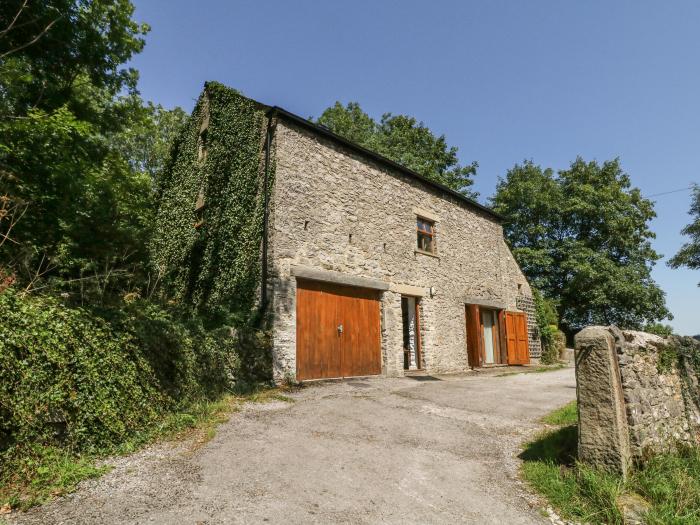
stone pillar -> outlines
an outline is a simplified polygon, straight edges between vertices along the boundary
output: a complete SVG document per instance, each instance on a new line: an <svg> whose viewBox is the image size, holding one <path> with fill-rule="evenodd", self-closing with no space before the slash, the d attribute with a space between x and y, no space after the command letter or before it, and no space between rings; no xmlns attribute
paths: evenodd
<svg viewBox="0 0 700 525"><path fill-rule="evenodd" d="M381 331L383 362L383 372L386 376L395 377L404 375L403 362L403 338L401 304L401 294L391 291L386 291L382 294L381 301Z"/></svg>
<svg viewBox="0 0 700 525"><path fill-rule="evenodd" d="M618 473L625 477L631 462L631 454L628 429L619 368L616 352L615 338L612 333L620 330L597 326L592 326L584 329L575 336L577 394L579 419L578 454L581 461Z"/></svg>

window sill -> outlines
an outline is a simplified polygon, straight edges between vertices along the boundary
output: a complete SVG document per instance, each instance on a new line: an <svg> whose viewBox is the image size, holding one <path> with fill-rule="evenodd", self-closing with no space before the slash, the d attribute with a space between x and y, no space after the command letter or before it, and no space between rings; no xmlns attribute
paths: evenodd
<svg viewBox="0 0 700 525"><path fill-rule="evenodd" d="M440 259L440 257L436 254L435 253L422 250L418 249L414 249L414 253L428 256L438 259Z"/></svg>

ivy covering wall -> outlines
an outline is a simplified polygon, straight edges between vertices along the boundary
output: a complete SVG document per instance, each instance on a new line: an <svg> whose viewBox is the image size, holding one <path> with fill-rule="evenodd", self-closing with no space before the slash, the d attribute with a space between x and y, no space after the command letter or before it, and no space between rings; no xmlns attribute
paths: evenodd
<svg viewBox="0 0 700 525"><path fill-rule="evenodd" d="M219 83L207 82L189 120L173 146L170 158L158 187L158 208L156 226L151 247L154 262L161 274L165 288L173 300L185 306L190 306L214 325L225 323L241 326L253 319L260 286L264 204L264 165L267 122L264 106ZM268 189L274 179L274 164L269 172ZM204 204L200 211L195 211L195 206Z"/></svg>

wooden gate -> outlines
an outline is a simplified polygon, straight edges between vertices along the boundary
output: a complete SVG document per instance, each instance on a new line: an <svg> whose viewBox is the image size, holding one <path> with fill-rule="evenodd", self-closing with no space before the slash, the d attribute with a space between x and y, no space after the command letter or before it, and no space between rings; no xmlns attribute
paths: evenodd
<svg viewBox="0 0 700 525"><path fill-rule="evenodd" d="M297 285L297 380L375 375L381 374L381 349L379 303L377 291L317 282L298 280Z"/></svg>
<svg viewBox="0 0 700 525"><path fill-rule="evenodd" d="M521 312L505 312L506 325L507 347L508 364L529 364L529 348L528 341L527 318L525 313Z"/></svg>

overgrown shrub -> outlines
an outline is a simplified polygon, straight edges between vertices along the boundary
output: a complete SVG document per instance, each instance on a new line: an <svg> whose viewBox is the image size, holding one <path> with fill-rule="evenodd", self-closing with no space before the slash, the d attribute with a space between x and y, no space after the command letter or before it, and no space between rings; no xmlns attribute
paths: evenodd
<svg viewBox="0 0 700 525"><path fill-rule="evenodd" d="M544 364L553 364L557 362L559 358L559 351L556 336L557 332L558 318L555 306L552 300L545 298L537 289L533 289L533 296L535 303L537 323L541 341L542 348L541 361Z"/></svg>
<svg viewBox="0 0 700 525"><path fill-rule="evenodd" d="M673 327L667 324L657 323L650 323L645 325L643 329L645 332L665 337L669 336L673 334Z"/></svg>
<svg viewBox="0 0 700 525"><path fill-rule="evenodd" d="M36 296L21 297L11 288L0 294L0 448L0 452L30 444L54 444L76 451L94 451L109 450L160 419L168 412L200 399L211 399L245 381L254 381L257 373L269 365L263 357L241 367L241 356L254 353L264 356L269 353L259 348L267 342L264 335L231 336L227 329L208 332L196 320L182 321L175 313L144 301L136 301L117 311L96 312L63 305L57 298Z"/></svg>

